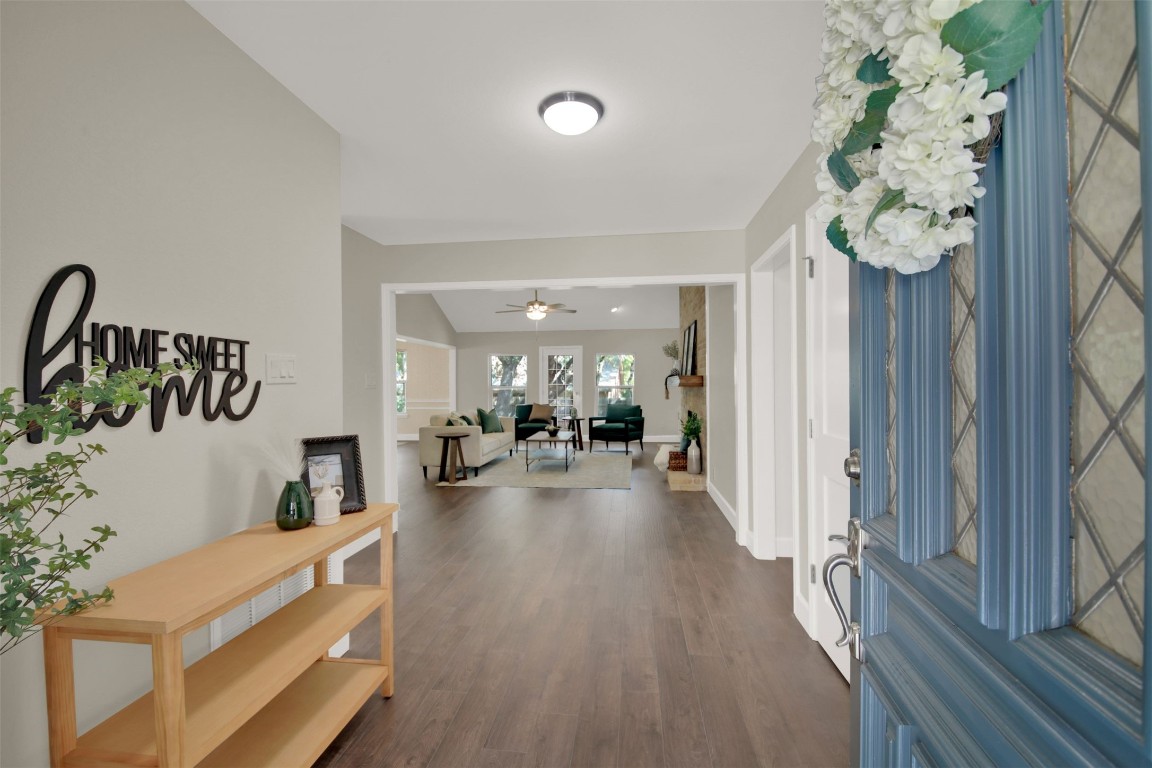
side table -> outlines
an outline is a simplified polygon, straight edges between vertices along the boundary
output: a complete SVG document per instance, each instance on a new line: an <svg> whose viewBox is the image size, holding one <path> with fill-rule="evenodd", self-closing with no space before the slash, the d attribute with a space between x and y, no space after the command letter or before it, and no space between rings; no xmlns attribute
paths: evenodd
<svg viewBox="0 0 1152 768"><path fill-rule="evenodd" d="M463 468L463 479L467 479L467 466L464 461L461 443L462 438L467 437L468 433L464 432L436 433L435 436L443 441L441 456L439 482L448 482L455 485L457 478L458 468Z"/></svg>
<svg viewBox="0 0 1152 768"><path fill-rule="evenodd" d="M582 417L578 417L566 416L561 420L567 422L567 428L575 433L575 446L577 450L584 450L582 431Z"/></svg>

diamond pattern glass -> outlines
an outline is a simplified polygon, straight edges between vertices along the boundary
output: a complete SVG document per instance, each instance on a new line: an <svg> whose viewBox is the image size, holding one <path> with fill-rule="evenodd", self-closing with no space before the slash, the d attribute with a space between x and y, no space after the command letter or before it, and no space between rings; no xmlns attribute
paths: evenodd
<svg viewBox="0 0 1152 768"><path fill-rule="evenodd" d="M1074 0L1065 4L1068 34L1066 74L1069 102L1071 217L1073 411L1072 416L1072 504L1074 547L1074 626L1136 664L1142 664L1144 570L1144 428L1143 282L1140 228L1140 162L1136 110L1136 55L1132 3Z"/></svg>
<svg viewBox="0 0 1152 768"><path fill-rule="evenodd" d="M886 270L885 297L887 326L886 331L886 350L885 373L887 397L887 417L886 454L888 473L888 488L886 512L892 515L897 514L897 446L896 425L897 411L896 388L896 317L895 294L895 275L893 270Z"/></svg>
<svg viewBox="0 0 1152 768"><path fill-rule="evenodd" d="M950 260L951 306L951 324L952 432L953 501L955 533L955 554L974 565L977 561L977 444L975 306L975 259L973 247L966 245L957 249Z"/></svg>

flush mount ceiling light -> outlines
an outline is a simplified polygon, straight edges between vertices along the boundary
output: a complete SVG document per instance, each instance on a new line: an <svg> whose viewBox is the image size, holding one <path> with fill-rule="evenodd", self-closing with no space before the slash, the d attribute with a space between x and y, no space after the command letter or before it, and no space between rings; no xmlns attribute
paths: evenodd
<svg viewBox="0 0 1152 768"><path fill-rule="evenodd" d="M539 105L538 112L550 129L564 135L581 135L594 127L604 112L603 104L593 96L585 93L572 91L562 91L545 98Z"/></svg>

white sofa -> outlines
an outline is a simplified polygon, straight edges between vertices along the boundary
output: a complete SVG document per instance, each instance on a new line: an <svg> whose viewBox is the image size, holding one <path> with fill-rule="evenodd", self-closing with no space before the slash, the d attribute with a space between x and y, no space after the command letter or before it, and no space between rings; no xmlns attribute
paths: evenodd
<svg viewBox="0 0 1152 768"><path fill-rule="evenodd" d="M450 431L468 433L461 441L465 466L474 469L474 475L478 475L478 469L506 451L511 454L515 446L515 420L511 417L500 417L505 432L483 434L480 426L446 426L447 414L438 414L430 417L429 425L419 428L419 457L425 478L428 478L428 468L432 466L438 475L444 441L436 437L436 434Z"/></svg>

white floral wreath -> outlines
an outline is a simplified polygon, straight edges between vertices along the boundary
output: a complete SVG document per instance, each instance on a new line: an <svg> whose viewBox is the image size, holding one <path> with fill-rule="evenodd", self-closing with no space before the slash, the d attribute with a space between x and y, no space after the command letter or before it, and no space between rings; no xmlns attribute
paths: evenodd
<svg viewBox="0 0 1152 768"><path fill-rule="evenodd" d="M817 83L813 137L823 148L815 181L821 194L818 218L828 226L828 238L841 252L877 267L892 267L905 275L933 268L945 252L972 240L976 223L968 211L983 194L973 147L992 132L991 116L1005 109L1008 97L998 90L1018 73L1036 46L1048 1L1038 4L1024 0L827 0L821 57L824 67Z"/></svg>

